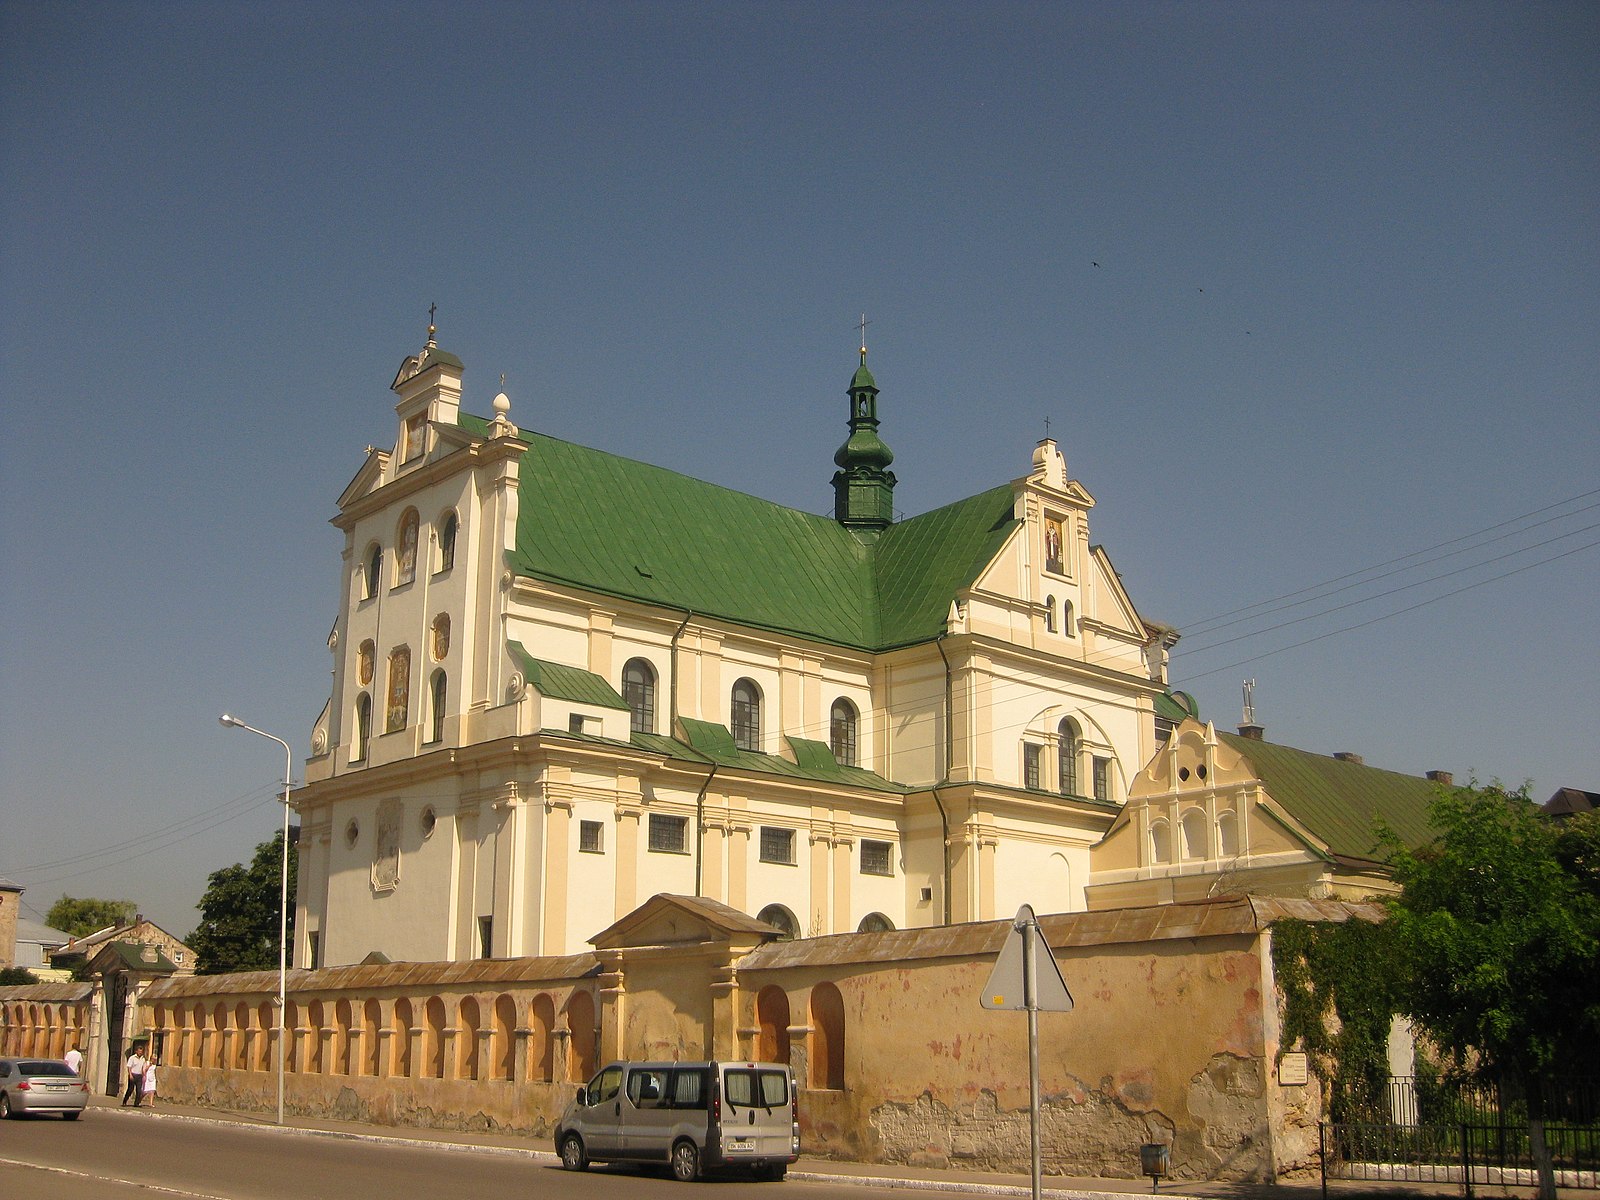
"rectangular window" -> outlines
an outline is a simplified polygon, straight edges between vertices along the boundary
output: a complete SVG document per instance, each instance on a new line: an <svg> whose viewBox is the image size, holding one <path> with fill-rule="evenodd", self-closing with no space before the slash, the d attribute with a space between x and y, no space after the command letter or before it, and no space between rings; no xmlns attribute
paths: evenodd
<svg viewBox="0 0 1600 1200"><path fill-rule="evenodd" d="M1041 790L1041 747L1036 744L1025 744L1023 748L1024 752L1024 787L1030 790Z"/></svg>
<svg viewBox="0 0 1600 1200"><path fill-rule="evenodd" d="M893 847L891 843L864 839L861 843L861 873L870 875L893 876Z"/></svg>
<svg viewBox="0 0 1600 1200"><path fill-rule="evenodd" d="M480 941L479 957L486 959L492 957L493 941L493 915L483 915L478 917L479 943Z"/></svg>
<svg viewBox="0 0 1600 1200"><path fill-rule="evenodd" d="M604 853L603 834L603 826L600 821L582 820L579 827L579 852L600 854Z"/></svg>
<svg viewBox="0 0 1600 1200"><path fill-rule="evenodd" d="M1102 757L1093 757L1093 793L1096 800L1106 801L1110 799L1110 760Z"/></svg>
<svg viewBox="0 0 1600 1200"><path fill-rule="evenodd" d="M651 813L649 817L648 832L648 849L653 852L672 853L687 853L687 817L671 816Z"/></svg>
<svg viewBox="0 0 1600 1200"><path fill-rule="evenodd" d="M569 733L582 735L584 731L585 718L581 715L572 713L569 717Z"/></svg>
<svg viewBox="0 0 1600 1200"><path fill-rule="evenodd" d="M792 865L796 862L795 852L796 839L794 830L775 827L764 826L760 828L759 848L760 860L764 862Z"/></svg>

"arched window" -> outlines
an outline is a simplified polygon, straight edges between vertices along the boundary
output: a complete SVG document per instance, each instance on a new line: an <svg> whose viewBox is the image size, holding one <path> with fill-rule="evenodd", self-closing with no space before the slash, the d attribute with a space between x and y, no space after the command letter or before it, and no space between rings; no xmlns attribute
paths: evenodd
<svg viewBox="0 0 1600 1200"><path fill-rule="evenodd" d="M259 1035L256 1050L254 1069L261 1072L269 1069L269 1063L276 1060L275 1040L279 1035L276 1024L276 1006L270 1002L263 1002L258 1006L256 1019Z"/></svg>
<svg viewBox="0 0 1600 1200"><path fill-rule="evenodd" d="M1153 864L1172 862L1172 851L1169 825L1164 819L1157 819L1151 823L1149 832L1150 840L1150 857Z"/></svg>
<svg viewBox="0 0 1600 1200"><path fill-rule="evenodd" d="M415 578L420 522L417 510L409 507L402 515L397 527L396 542L397 547L395 575L395 586L411 583Z"/></svg>
<svg viewBox="0 0 1600 1200"><path fill-rule="evenodd" d="M799 937L799 924L793 913L781 904L774 904L764 907L757 915L757 919L779 929L779 941L793 940Z"/></svg>
<svg viewBox="0 0 1600 1200"><path fill-rule="evenodd" d="M351 762L361 762L367 759L371 733L372 715L371 711L372 705L371 696L364 692L357 696L355 712L355 736L352 746Z"/></svg>
<svg viewBox="0 0 1600 1200"><path fill-rule="evenodd" d="M218 1000L213 1009L213 1021L215 1034L210 1056L210 1065L219 1070L229 1065L225 1054L224 1045L228 1019L226 1004Z"/></svg>
<svg viewBox="0 0 1600 1200"><path fill-rule="evenodd" d="M1055 610L1056 600L1054 594L1047 596L1045 600L1045 609L1044 620L1046 632L1056 633L1056 621Z"/></svg>
<svg viewBox="0 0 1600 1200"><path fill-rule="evenodd" d="M1081 746L1081 733L1075 721L1069 717L1062 719L1058 726L1058 790L1062 795L1076 796L1081 794L1079 790L1078 763Z"/></svg>
<svg viewBox="0 0 1600 1200"><path fill-rule="evenodd" d="M343 1075L351 1074L352 1057L351 1048L351 1035L353 1020L352 1008L348 999L340 999L335 1008L335 1031L334 1062L331 1073Z"/></svg>
<svg viewBox="0 0 1600 1200"><path fill-rule="evenodd" d="M441 670L434 672L431 680L429 695L430 715L428 740L431 744L443 741L447 694L447 682L446 673Z"/></svg>
<svg viewBox="0 0 1600 1200"><path fill-rule="evenodd" d="M1208 857L1206 841L1206 823L1204 814L1199 808L1191 808L1182 815L1180 822L1183 859L1204 859Z"/></svg>
<svg viewBox="0 0 1600 1200"><path fill-rule="evenodd" d="M231 1066L237 1070L246 1070L250 1067L248 1038L250 1021L248 1004L240 1002L235 1005L234 1018L234 1042L231 1055Z"/></svg>
<svg viewBox="0 0 1600 1200"><path fill-rule="evenodd" d="M1238 824L1235 815L1231 812L1222 812L1217 818L1217 833L1219 858L1235 858L1239 853Z"/></svg>
<svg viewBox="0 0 1600 1200"><path fill-rule="evenodd" d="M428 999L425 1008L424 1043L423 1052L423 1071L426 1077L444 1078L444 1052L445 1008L441 998L434 996Z"/></svg>
<svg viewBox="0 0 1600 1200"><path fill-rule="evenodd" d="M324 1008L321 1001L313 1000L308 1007L308 1046L305 1070L312 1074L319 1074L323 1072L322 1032L324 1023Z"/></svg>
<svg viewBox="0 0 1600 1200"><path fill-rule="evenodd" d="M622 695L630 711L630 732L655 733L655 708L656 674L650 663L642 658L633 658L625 664L622 674Z"/></svg>
<svg viewBox="0 0 1600 1200"><path fill-rule="evenodd" d="M454 563L458 522L456 514L452 511L446 514L438 528L438 555L436 571L443 572L451 570Z"/></svg>
<svg viewBox="0 0 1600 1200"><path fill-rule="evenodd" d="M756 998L756 1022L758 1029L757 1058L765 1062L788 1063L790 1056L790 1007L787 994L781 987L770 985L761 989Z"/></svg>
<svg viewBox="0 0 1600 1200"><path fill-rule="evenodd" d="M367 552L363 574L362 599L372 599L378 595L382 580L382 571L383 553L381 545L374 543Z"/></svg>
<svg viewBox="0 0 1600 1200"><path fill-rule="evenodd" d="M857 732L858 714L856 708L848 699L840 698L833 703L830 716L830 747L835 758L842 766L857 766Z"/></svg>
<svg viewBox="0 0 1600 1200"><path fill-rule="evenodd" d="M1070 599L1063 602L1063 610L1062 633L1068 637L1075 637L1075 617L1072 603Z"/></svg>
<svg viewBox="0 0 1600 1200"><path fill-rule="evenodd" d="M375 999L369 999L363 1004L361 1034L361 1073L368 1076L378 1076L383 1073L380 1051L380 1040L381 1014L379 1002Z"/></svg>
<svg viewBox="0 0 1600 1200"><path fill-rule="evenodd" d="M573 994L565 1008L568 1048L567 1081L579 1083L587 1081L595 1070L595 1047L596 1035L594 1002L589 992L580 991Z"/></svg>
<svg viewBox="0 0 1600 1200"><path fill-rule="evenodd" d="M756 684L748 679L740 679L733 686L731 694L731 730L735 744L738 748L748 751L760 752L762 748L761 713L761 693Z"/></svg>
<svg viewBox="0 0 1600 1200"><path fill-rule="evenodd" d="M813 1028L810 1051L810 1086L815 1089L841 1090L844 1086L845 1037L843 1000L838 988L830 982L822 982L813 987L810 1000L811 1023Z"/></svg>
<svg viewBox="0 0 1600 1200"><path fill-rule="evenodd" d="M491 1077L500 1080L512 1080L514 1072L516 1013L515 1001L509 994L499 994L494 1001L491 1043Z"/></svg>
<svg viewBox="0 0 1600 1200"><path fill-rule="evenodd" d="M193 1067L205 1067L206 1011L202 1004L197 1003L194 1010L192 1034L186 1037L186 1052L182 1065Z"/></svg>
<svg viewBox="0 0 1600 1200"><path fill-rule="evenodd" d="M474 997L468 996L461 1000L458 1008L457 1059L457 1079L474 1080L479 1079L479 1031L481 1027L480 1006Z"/></svg>
<svg viewBox="0 0 1600 1200"><path fill-rule="evenodd" d="M548 995L542 993L536 996L529 1009L529 1035L527 1041L529 1057L528 1080L532 1082L553 1082L555 1028L553 999Z"/></svg>
<svg viewBox="0 0 1600 1200"><path fill-rule="evenodd" d="M892 921L884 914L877 912L873 912L864 917L858 927L858 932L868 933L885 932L895 929Z"/></svg>
<svg viewBox="0 0 1600 1200"><path fill-rule="evenodd" d="M391 1021L392 1036L390 1074L399 1078L409 1078L411 1073L411 1044L413 1015L410 1000L402 997L396 1000Z"/></svg>
<svg viewBox="0 0 1600 1200"><path fill-rule="evenodd" d="M409 710L409 679L411 658L409 647L402 646L392 650L389 656L385 732L396 732L404 729L407 723Z"/></svg>

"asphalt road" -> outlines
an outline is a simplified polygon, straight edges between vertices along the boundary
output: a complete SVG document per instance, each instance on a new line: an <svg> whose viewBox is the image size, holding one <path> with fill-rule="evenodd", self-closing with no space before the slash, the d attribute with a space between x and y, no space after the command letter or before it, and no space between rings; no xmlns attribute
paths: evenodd
<svg viewBox="0 0 1600 1200"><path fill-rule="evenodd" d="M160 1119L154 1115L89 1110L77 1123L46 1117L0 1122L0 1197L12 1200L152 1200L158 1196L183 1200L436 1200L532 1197L545 1200L664 1200L668 1193L680 1200L699 1192L721 1200L772 1200L801 1193L809 1200L861 1200L890 1189L805 1182L757 1183L735 1180L680 1184L664 1174L598 1167L582 1174L563 1172L551 1160L478 1148L470 1150L333 1138L267 1127Z"/></svg>

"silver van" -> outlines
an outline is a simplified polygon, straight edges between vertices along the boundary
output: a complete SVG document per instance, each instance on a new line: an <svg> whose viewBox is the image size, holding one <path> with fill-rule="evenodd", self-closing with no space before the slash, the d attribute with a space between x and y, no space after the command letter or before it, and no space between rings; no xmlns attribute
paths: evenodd
<svg viewBox="0 0 1600 1200"><path fill-rule="evenodd" d="M582 1171L593 1161L621 1161L668 1165L676 1178L686 1182L723 1169L744 1168L760 1179L781 1180L799 1152L797 1095L790 1067L781 1064L744 1062L618 1062L605 1066L580 1091L554 1128L555 1147L566 1170Z"/></svg>

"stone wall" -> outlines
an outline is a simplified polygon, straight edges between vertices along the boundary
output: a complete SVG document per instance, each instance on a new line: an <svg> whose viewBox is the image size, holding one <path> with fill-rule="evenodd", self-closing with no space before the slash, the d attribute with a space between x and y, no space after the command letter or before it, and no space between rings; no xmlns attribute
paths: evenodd
<svg viewBox="0 0 1600 1200"><path fill-rule="evenodd" d="M597 953L565 957L349 967L289 973L284 1104L291 1113L393 1124L520 1131L542 1140L577 1087L611 1057L672 1059L786 1057L796 1072L804 1153L853 1160L1026 1172L1029 1160L1027 1017L1023 1012L985 1010L979 1004L1010 921L770 942L751 936L751 921L720 926L724 905L660 895L596 939ZM1279 1000L1271 968L1270 927L1280 917L1346 921L1364 910L1341 902L1228 897L1196 903L1041 917L1040 928L1076 1001L1072 1011L1039 1013L1042 1153L1046 1173L1136 1178L1142 1143L1169 1144L1173 1179L1271 1181L1314 1163L1318 1084L1284 1085L1277 1080ZM162 1092L174 1100L270 1112L276 1102L276 972L174 979L154 983L140 1000L141 1024L162 1050Z"/></svg>

